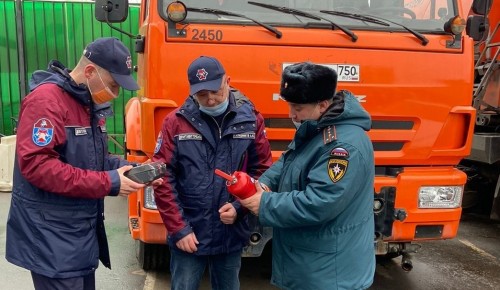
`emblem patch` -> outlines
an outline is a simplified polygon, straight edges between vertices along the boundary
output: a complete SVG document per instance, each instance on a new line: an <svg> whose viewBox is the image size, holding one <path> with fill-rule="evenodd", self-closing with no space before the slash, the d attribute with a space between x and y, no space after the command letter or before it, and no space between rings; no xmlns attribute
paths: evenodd
<svg viewBox="0 0 500 290"><path fill-rule="evenodd" d="M196 75L199 80L202 81L206 80L207 76L208 76L208 72L204 69L206 68L202 68L197 70L197 74Z"/></svg>
<svg viewBox="0 0 500 290"><path fill-rule="evenodd" d="M34 125L32 135L32 140L36 146L46 146L52 141L54 132L54 128L50 121L51 120L49 120L45 118L40 118Z"/></svg>
<svg viewBox="0 0 500 290"><path fill-rule="evenodd" d="M328 162L327 171L328 169L328 174L333 183L336 183L341 180L344 176L347 170L349 161L345 159L333 158L331 158Z"/></svg>
<svg viewBox="0 0 500 290"><path fill-rule="evenodd" d="M160 131L158 135L156 145L154 150L154 154L157 154L159 151L161 147L162 141L162 132Z"/></svg>
<svg viewBox="0 0 500 290"><path fill-rule="evenodd" d="M131 69L132 67L132 63L131 56L127 56L126 63L128 69Z"/></svg>

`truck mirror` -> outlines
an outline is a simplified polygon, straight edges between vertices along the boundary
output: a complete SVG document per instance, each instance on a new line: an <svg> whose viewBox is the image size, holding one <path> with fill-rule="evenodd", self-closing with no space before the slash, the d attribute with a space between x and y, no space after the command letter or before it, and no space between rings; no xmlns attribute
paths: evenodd
<svg viewBox="0 0 500 290"><path fill-rule="evenodd" d="M475 14L486 15L487 15L491 7L493 1L489 0L474 0L472 4L472 9Z"/></svg>
<svg viewBox="0 0 500 290"><path fill-rule="evenodd" d="M466 27L466 34L470 36L474 41L480 41L484 39L488 34L489 26L488 19L483 16L469 16L467 20Z"/></svg>
<svg viewBox="0 0 500 290"><path fill-rule="evenodd" d="M98 21L102 22L113 23L121 22L125 21L128 15L128 4L129 6L128 0L95 0L95 17Z"/></svg>

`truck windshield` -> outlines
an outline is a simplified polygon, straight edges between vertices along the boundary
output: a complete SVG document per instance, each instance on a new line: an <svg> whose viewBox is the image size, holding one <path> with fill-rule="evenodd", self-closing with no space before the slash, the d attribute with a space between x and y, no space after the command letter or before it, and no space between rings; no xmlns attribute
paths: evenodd
<svg viewBox="0 0 500 290"><path fill-rule="evenodd" d="M217 9L242 15L254 20L273 26L304 27L320 27L331 28L332 23L349 29L376 30L406 30L395 23L417 31L436 33L444 33L443 28L445 21L458 14L456 2L452 0L257 0L253 1L243 0L183 0L188 8L205 9ZM185 21L189 23L194 22L210 23L253 22L245 18L190 11ZM164 12L172 0L160 0L162 18L167 19ZM376 21L367 21L371 16L390 20L391 25L382 24ZM351 15L366 16L364 17L346 17L340 13L324 13L325 11L332 12L345 12ZM271 5L282 9L268 9ZM311 18L310 15L316 15L318 19ZM254 5L260 3L264 5Z"/></svg>

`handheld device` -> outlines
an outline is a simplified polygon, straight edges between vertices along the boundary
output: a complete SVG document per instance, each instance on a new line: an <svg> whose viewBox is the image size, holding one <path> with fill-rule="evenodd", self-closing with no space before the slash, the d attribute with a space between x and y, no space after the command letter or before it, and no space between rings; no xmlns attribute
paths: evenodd
<svg viewBox="0 0 500 290"><path fill-rule="evenodd" d="M166 175L166 164L159 162L148 163L139 165L125 172L123 175L137 183L146 184L151 182Z"/></svg>

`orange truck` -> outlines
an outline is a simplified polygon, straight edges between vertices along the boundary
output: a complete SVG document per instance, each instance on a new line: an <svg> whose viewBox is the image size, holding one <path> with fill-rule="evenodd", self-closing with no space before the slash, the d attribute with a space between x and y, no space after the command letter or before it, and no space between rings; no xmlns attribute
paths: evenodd
<svg viewBox="0 0 500 290"><path fill-rule="evenodd" d="M264 1L216 0L192 1L142 0L136 48L138 54L137 75L141 90L126 105L126 146L128 160L143 162L152 156L163 118L182 104L188 95L187 67L191 61L201 55L214 56L222 62L231 78L231 84L249 97L263 115L274 158L278 158L292 138L295 130L289 117L287 104L279 98L280 76L284 67L295 62L309 61L334 68L338 74L338 88L352 91L372 117L373 123L369 134L375 150L376 174L374 192L374 209L376 228L374 235L375 254L391 257L402 256L402 269L411 270L411 254L419 250L421 241L454 239L458 229L462 210L461 205L467 174L457 168L461 160L471 153L477 110L471 105L474 86L474 39L467 34L483 37L479 23L486 18L482 15L468 15L471 4L453 0L268 0ZM137 254L141 266L146 269L164 266L168 259L166 244L166 230L156 208L153 187L129 196L129 224L132 237L138 241ZM127 0L96 0L96 18L109 23L123 21L127 12ZM244 256L259 256L271 238L272 231L256 224ZM473 4L478 7L489 1L476 0Z"/></svg>
<svg viewBox="0 0 500 290"><path fill-rule="evenodd" d="M469 27L479 27L476 37L477 41L475 47L474 59L475 63L474 74L473 106L477 109L471 154L460 162L460 168L467 173L468 179L465 189L462 207L474 212L484 214L495 220L500 220L500 0L492 0L476 3L472 6L471 13L476 21L471 21Z"/></svg>

